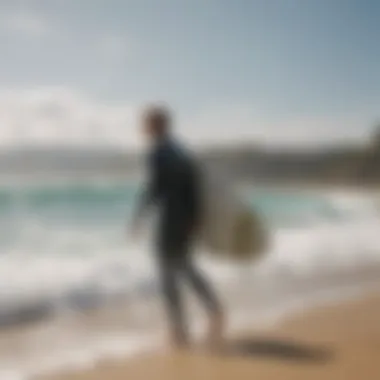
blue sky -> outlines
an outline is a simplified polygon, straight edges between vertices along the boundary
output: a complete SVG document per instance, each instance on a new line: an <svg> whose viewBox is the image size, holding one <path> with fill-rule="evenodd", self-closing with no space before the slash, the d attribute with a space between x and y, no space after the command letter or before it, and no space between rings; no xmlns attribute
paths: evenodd
<svg viewBox="0 0 380 380"><path fill-rule="evenodd" d="M22 130L47 141L58 136L62 139L77 134L87 139L95 123L107 138L119 140L124 134L126 143L134 143L132 115L144 102L165 101L177 111L181 134L195 141L259 140L269 144L315 144L344 139L363 139L380 115L380 22L380 2L373 0L26 0L0 0L0 95L7 105L0 105L0 119L10 127L2 135L4 141L15 141L11 132L23 124ZM44 110L51 103L61 110L54 115Z"/></svg>

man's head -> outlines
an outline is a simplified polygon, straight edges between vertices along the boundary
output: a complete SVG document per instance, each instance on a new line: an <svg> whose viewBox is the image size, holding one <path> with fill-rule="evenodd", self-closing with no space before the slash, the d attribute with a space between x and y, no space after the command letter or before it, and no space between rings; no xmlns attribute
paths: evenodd
<svg viewBox="0 0 380 380"><path fill-rule="evenodd" d="M169 111L166 108L157 106L151 106L145 110L143 117L143 130L146 135L154 142L161 140L168 136L170 134L171 124L171 119Z"/></svg>

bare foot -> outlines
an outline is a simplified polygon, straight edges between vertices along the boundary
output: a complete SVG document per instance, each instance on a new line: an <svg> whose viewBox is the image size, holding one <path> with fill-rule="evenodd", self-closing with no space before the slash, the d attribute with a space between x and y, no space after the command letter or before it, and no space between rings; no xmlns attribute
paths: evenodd
<svg viewBox="0 0 380 380"><path fill-rule="evenodd" d="M188 349L190 345L189 340L182 337L180 338L176 336L172 337L171 337L169 342L170 348L171 350L176 351L183 351Z"/></svg>
<svg viewBox="0 0 380 380"><path fill-rule="evenodd" d="M218 315L213 316L210 322L209 331L207 341L207 348L213 352L220 352L222 348L223 342L224 323L224 319L222 314L218 314Z"/></svg>

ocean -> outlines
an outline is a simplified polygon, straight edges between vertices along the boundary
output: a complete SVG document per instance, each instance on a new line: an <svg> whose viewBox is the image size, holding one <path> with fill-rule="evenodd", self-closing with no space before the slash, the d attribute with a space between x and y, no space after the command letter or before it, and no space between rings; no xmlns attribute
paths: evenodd
<svg viewBox="0 0 380 380"><path fill-rule="evenodd" d="M128 226L138 193L138 184L126 181L76 181L17 182L0 185L0 335L0 380L28 379L36 375L67 369L89 368L102 359L115 359L162 346L165 320L161 306L151 246L149 222L144 234L139 241L132 241L128 234ZM338 191L243 187L240 195L261 214L271 234L270 250L260 263L219 261L200 250L197 259L199 266L210 276L221 295L228 311L230 332L252 325L262 328L273 325L290 313L299 312L317 304L349 297L379 285L380 251L380 205L374 194L350 191ZM190 299L189 313L196 337L202 332L204 319L194 300Z"/></svg>

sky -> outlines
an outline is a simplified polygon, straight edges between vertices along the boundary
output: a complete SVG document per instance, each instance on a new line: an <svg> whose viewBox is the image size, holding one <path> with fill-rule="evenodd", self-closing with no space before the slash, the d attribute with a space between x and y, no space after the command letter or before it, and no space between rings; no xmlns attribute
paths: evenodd
<svg viewBox="0 0 380 380"><path fill-rule="evenodd" d="M374 125L380 120L380 2L376 0L0 0L0 145L71 143L76 144L118 144L128 147L138 146L138 117L144 104L165 103L175 112L179 135L194 144L235 142L307 146L344 141L365 141Z"/></svg>

